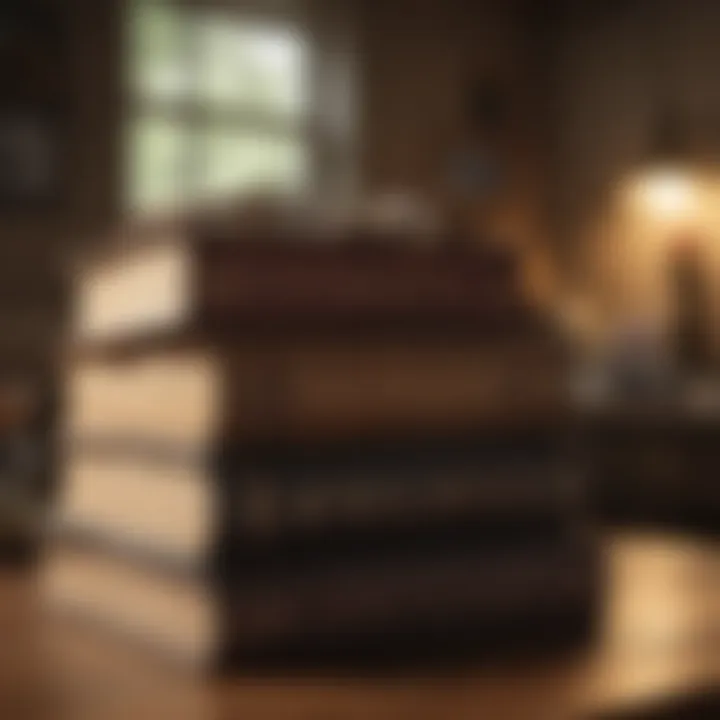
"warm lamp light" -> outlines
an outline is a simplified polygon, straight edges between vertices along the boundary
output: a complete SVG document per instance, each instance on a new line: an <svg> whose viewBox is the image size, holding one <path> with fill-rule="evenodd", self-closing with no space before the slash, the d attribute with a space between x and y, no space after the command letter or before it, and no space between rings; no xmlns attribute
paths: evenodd
<svg viewBox="0 0 720 720"><path fill-rule="evenodd" d="M644 212L663 221L686 220L695 208L696 190L692 177L692 166L688 165L688 147L682 119L670 106L666 105L659 112L651 134L645 163L637 180L638 199Z"/></svg>
<svg viewBox="0 0 720 720"><path fill-rule="evenodd" d="M638 189L640 201L647 212L662 219L669 220L684 218L692 211L695 198L694 187L691 179L687 173L678 168L659 170L652 171L640 178Z"/></svg>

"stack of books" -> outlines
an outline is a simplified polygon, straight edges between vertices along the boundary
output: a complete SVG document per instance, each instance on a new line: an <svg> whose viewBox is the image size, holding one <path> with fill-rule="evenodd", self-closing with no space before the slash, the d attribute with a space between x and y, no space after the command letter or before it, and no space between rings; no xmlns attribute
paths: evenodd
<svg viewBox="0 0 720 720"><path fill-rule="evenodd" d="M332 244L315 245L208 236L190 223L143 233L83 267L77 277L77 307L66 377L61 479L41 580L48 603L205 667L231 655L347 643L477 623L493 626L542 613L563 616L589 607L595 580L593 543L586 535L581 510L581 484L568 459L558 349L518 294L513 261L501 251L425 251Z"/></svg>

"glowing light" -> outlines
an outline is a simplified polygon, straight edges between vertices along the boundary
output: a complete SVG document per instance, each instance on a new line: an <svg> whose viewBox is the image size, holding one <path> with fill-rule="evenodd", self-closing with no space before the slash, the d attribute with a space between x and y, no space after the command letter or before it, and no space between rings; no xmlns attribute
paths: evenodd
<svg viewBox="0 0 720 720"><path fill-rule="evenodd" d="M665 170L652 173L640 179L638 189L640 198L645 210L663 219L675 219L686 216L692 211L694 204L694 190L692 181L687 175L678 170Z"/></svg>

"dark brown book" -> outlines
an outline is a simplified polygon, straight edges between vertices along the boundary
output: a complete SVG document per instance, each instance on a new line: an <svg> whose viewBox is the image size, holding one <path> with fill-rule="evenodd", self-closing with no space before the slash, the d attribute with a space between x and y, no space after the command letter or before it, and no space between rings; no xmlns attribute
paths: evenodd
<svg viewBox="0 0 720 720"><path fill-rule="evenodd" d="M332 438L375 437L468 430L549 420L566 412L563 394L563 365L544 347L525 343L491 347L470 342L441 343L431 338L423 342L388 341L247 343L231 345L201 344L188 348L133 354L126 357L84 357L70 366L66 389L65 434L70 437L132 437L193 448L208 448L220 442Z"/></svg>
<svg viewBox="0 0 720 720"><path fill-rule="evenodd" d="M131 548L181 564L201 564L226 551L241 558L244 567L251 562L271 566L278 557L321 557L369 547L381 554L386 547L438 545L448 538L464 538L470 544L520 534L548 535L584 513L577 474L563 453L566 442L549 428L530 433L491 437L482 442L474 438L441 440L430 438L394 444L353 442L341 447L322 445L300 445L228 452L224 458L193 457L135 443L81 441L68 449L64 465L55 522L61 531Z"/></svg>
<svg viewBox="0 0 720 720"><path fill-rule="evenodd" d="M270 237L248 231L217 237L188 222L158 224L127 239L100 258L82 264L76 279L78 301L74 330L75 339L85 343L136 339L161 334L274 333L305 334L320 330L352 334L365 331L459 330L476 336L493 329L506 331L530 325L533 317L518 288L518 259L507 250L490 247L461 251L374 244L352 244L343 235L323 242L309 238Z"/></svg>
<svg viewBox="0 0 720 720"><path fill-rule="evenodd" d="M279 647L321 648L328 640L346 642L349 649L357 646L371 635L410 633L419 638L435 626L454 626L464 632L475 624L488 631L501 625L507 631L525 618L538 622L548 617L567 617L577 611L589 613L599 577L598 553L592 538L569 534L564 540L545 543L532 540L503 546L452 548L416 554L393 550L381 555L341 559L336 562L267 576L246 574L241 567L218 583L208 582L208 578L164 572L120 555L60 540L48 553L41 577L44 596L51 607L95 622L102 628L132 636L154 650L202 666L213 665L227 655L260 653Z"/></svg>

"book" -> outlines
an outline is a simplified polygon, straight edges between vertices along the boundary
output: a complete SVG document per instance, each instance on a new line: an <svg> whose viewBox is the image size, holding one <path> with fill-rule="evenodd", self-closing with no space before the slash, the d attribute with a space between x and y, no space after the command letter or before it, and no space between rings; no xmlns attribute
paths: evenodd
<svg viewBox="0 0 720 720"><path fill-rule="evenodd" d="M248 561L251 556L285 552L288 546L327 555L326 547L389 546L431 538L438 544L444 536L463 534L470 540L533 532L548 535L554 527L561 527L567 514L580 509L579 478L562 456L562 441L546 428L539 432L494 437L483 442L471 439L443 441L432 437L392 444L351 442L343 447L311 446L270 447L265 451L226 452L226 457L191 456L111 443L79 442L67 450L55 523L64 530L135 547L146 552L202 564L219 551L218 545Z"/></svg>
<svg viewBox="0 0 720 720"><path fill-rule="evenodd" d="M46 557L42 577L43 593L53 609L95 622L100 628L124 634L167 656L200 667L212 666L232 655L244 656L300 646L316 647L324 642L346 642L350 648L374 635L415 632L424 627L454 626L467 629L470 624L480 622L488 629L511 628L520 618L562 614L586 607L596 585L597 559L588 538L567 536L563 542L522 542L488 548L454 546L422 553L389 550L385 555L370 554L270 573L247 573L241 567L211 583L204 577L170 572L132 561L123 555L69 542L57 542Z"/></svg>
<svg viewBox="0 0 720 720"><path fill-rule="evenodd" d="M290 242L286 238L270 242L238 232L231 237L209 238L190 226L159 226L136 242L125 242L98 259L89 260L78 267L75 279L77 303L73 324L73 339L86 344L135 339L177 333L215 335L223 332L294 333L325 331L346 333L369 332L434 327L448 333L454 330L477 335L490 329L505 332L533 324L534 314L518 289L517 260L505 249L487 248L464 252L435 251L421 252L403 248L346 244L341 237L328 244Z"/></svg>
<svg viewBox="0 0 720 720"><path fill-rule="evenodd" d="M93 437L142 438L149 442L199 449L230 439L239 443L264 440L335 438L437 432L523 422L522 418L552 418L568 412L561 375L562 366L548 349L520 342L491 350L473 343L438 343L429 339L424 342L323 342L196 345L188 348L132 354L126 357L88 357L77 360L68 368L63 436L73 438Z"/></svg>
<svg viewBox="0 0 720 720"><path fill-rule="evenodd" d="M223 639L217 589L211 584L197 579L174 577L165 573L103 553L94 552L55 541L44 559L40 579L41 593L48 609L72 614L103 628L121 632L142 642L147 647L197 666L209 664Z"/></svg>

